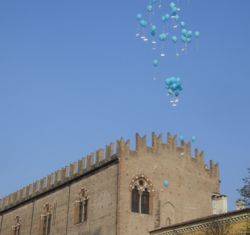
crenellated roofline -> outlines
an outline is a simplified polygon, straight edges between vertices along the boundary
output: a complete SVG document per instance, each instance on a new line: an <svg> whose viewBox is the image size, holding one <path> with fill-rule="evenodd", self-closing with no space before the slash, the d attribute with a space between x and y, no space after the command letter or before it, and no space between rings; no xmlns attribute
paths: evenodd
<svg viewBox="0 0 250 235"><path fill-rule="evenodd" d="M152 132L152 145L148 147L146 135L142 137L138 134L136 134L136 145L135 150L131 149L130 144L130 140L126 141L122 138L114 143L107 145L105 149L100 149L94 153L88 155L80 160L65 167L17 191L1 199L0 200L0 214L29 201L48 193L74 181L91 174L95 174L96 171L114 162L118 162L119 158L125 155L140 155L141 153L156 154L163 151L169 152L177 157L190 161L197 166L197 169L202 170L210 177L219 177L219 169L218 165L210 161L210 165L208 168L204 161L204 152L195 149L193 157L191 143L182 141L178 145L177 135L167 134L167 139L165 143L162 139L162 135L157 135Z"/></svg>

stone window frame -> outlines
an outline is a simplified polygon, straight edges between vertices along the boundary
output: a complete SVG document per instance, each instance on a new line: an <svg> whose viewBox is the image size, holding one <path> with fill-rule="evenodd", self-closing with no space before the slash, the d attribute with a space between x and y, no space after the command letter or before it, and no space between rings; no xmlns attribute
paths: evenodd
<svg viewBox="0 0 250 235"><path fill-rule="evenodd" d="M81 188L80 193L79 191L78 196L75 202L74 203L74 216L73 214L74 223L75 225L80 224L87 222L88 218L88 203L89 201L88 192L85 188Z"/></svg>
<svg viewBox="0 0 250 235"><path fill-rule="evenodd" d="M43 207L43 213L41 215L41 226L40 231L41 235L51 235L52 219L52 206L48 203L46 203Z"/></svg>
<svg viewBox="0 0 250 235"><path fill-rule="evenodd" d="M15 225L12 226L12 229L13 233L11 234L16 235L20 235L21 233L21 220L20 216L16 216L15 219Z"/></svg>
<svg viewBox="0 0 250 235"><path fill-rule="evenodd" d="M151 215L153 210L153 199L155 192L155 191L154 187L150 179L144 175L146 174L139 174L135 176L134 176L131 181L129 187L129 189L131 193L131 199L130 208L132 213L135 213L147 215ZM136 187L139 193L139 208L138 212L134 211L133 210L133 189L135 189ZM148 210L143 212L142 211L142 195L147 191L149 194Z"/></svg>

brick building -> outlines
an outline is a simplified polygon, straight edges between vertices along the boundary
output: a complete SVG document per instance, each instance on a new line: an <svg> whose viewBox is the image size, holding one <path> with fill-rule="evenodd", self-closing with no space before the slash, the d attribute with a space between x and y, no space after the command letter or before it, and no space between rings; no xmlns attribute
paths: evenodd
<svg viewBox="0 0 250 235"><path fill-rule="evenodd" d="M131 149L129 141L120 140L113 144L108 145L105 150L101 149L76 162L0 200L0 235L127 235L147 235L153 230L166 226L211 215L213 214L213 197L220 198L220 181L218 165L211 161L208 168L204 162L203 152L196 150L194 156L192 156L191 144L185 142L177 143L176 137L169 134L165 143L161 137L152 133L152 146L148 147L146 138L137 134L135 150ZM216 206L218 210L218 201Z"/></svg>

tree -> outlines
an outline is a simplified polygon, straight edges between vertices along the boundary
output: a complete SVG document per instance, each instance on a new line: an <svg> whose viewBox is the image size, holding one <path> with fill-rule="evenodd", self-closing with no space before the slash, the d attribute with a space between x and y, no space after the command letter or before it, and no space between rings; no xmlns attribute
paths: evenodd
<svg viewBox="0 0 250 235"><path fill-rule="evenodd" d="M245 203L247 207L250 207L250 168L246 169L248 170L248 176L244 178L243 177L243 182L244 184L242 188L237 190L239 191L237 192L239 192L241 196L241 201L242 199Z"/></svg>

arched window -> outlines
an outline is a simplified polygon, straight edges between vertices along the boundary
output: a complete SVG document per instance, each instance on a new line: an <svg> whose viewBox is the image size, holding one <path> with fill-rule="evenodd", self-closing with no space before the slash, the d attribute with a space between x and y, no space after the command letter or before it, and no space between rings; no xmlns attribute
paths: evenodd
<svg viewBox="0 0 250 235"><path fill-rule="evenodd" d="M20 235L21 225L20 221L21 221L19 216L16 216L15 220L15 224L13 227L12 225L13 235Z"/></svg>
<svg viewBox="0 0 250 235"><path fill-rule="evenodd" d="M151 195L154 190L153 189L152 183L143 175L140 175L133 178L130 185L131 195L131 211L135 213L148 214L150 214L150 200Z"/></svg>
<svg viewBox="0 0 250 235"><path fill-rule="evenodd" d="M52 208L49 204L45 204L43 210L43 214L41 216L41 225L42 235L49 235L51 234L51 230L52 214Z"/></svg>
<svg viewBox="0 0 250 235"><path fill-rule="evenodd" d="M132 212L139 213L139 209L140 197L139 191L137 187L136 187L132 189Z"/></svg>
<svg viewBox="0 0 250 235"><path fill-rule="evenodd" d="M144 214L149 214L149 196L150 196L148 191L146 188L145 191L142 192L141 199L141 213Z"/></svg>
<svg viewBox="0 0 250 235"><path fill-rule="evenodd" d="M87 221L88 211L88 199L87 190L83 189L82 188L79 194L78 199L75 201L74 206L74 224L78 224Z"/></svg>

